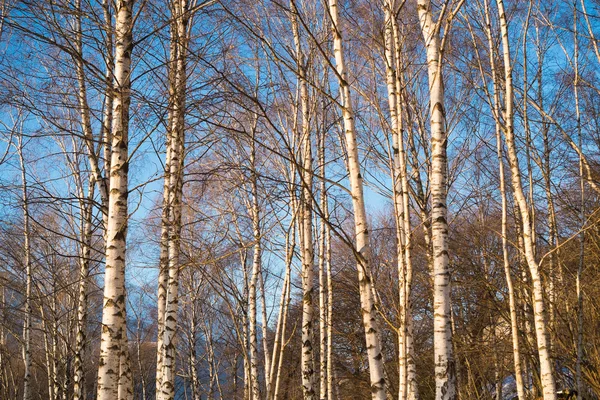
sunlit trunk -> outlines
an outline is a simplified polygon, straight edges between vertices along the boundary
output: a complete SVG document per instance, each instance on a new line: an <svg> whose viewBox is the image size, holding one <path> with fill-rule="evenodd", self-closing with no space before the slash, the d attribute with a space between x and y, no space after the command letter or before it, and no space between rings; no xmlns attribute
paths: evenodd
<svg viewBox="0 0 600 400"><path fill-rule="evenodd" d="M426 47L429 86L431 142L431 172L430 177L431 205L431 237L432 249L434 297L433 311L434 317L434 344L436 400L451 400L456 398L456 378L452 339L449 260L448 253L447 194L447 137L444 102L444 85L442 73L442 60L439 31L433 21L431 2L427 0L418 0L418 10L420 23Z"/></svg>
<svg viewBox="0 0 600 400"><path fill-rule="evenodd" d="M97 393L99 400L113 400L118 398L118 391L122 361L123 345L127 340L125 308L125 259L128 212L127 200L128 196L128 139L130 92L131 83L130 78L133 21L132 16L133 0L119 0L116 5L116 47L114 76L115 94L113 103L112 142L108 220L106 232L106 260L100 353Z"/></svg>
<svg viewBox="0 0 600 400"><path fill-rule="evenodd" d="M355 254L357 265L360 299L370 377L371 395L373 399L382 400L386 398L385 388L386 382L384 375L384 364L379 335L379 329L373 294L370 270L371 251L369 240L369 234L363 190L363 179L361 173L355 127L354 115L345 63L342 34L343 30L339 20L338 0L328 0L329 14L332 22L334 55L339 85L346 148L347 152L347 162L354 215L356 242L356 249Z"/></svg>
<svg viewBox="0 0 600 400"><path fill-rule="evenodd" d="M582 373L583 351L584 345L583 338L584 318L583 301L582 280L582 275L585 263L585 227L586 223L585 214L585 182L583 157L579 156L579 173L580 205L579 216L580 220L579 247L579 256L576 280L577 312L577 328L575 380L577 391L583 397L584 390ZM579 140L579 148L582 149L583 142L581 126L581 114L579 94L579 55L578 26L578 17L577 1L574 1L574 7L573 11L574 19L573 25L574 45L574 55L573 60L575 76L573 86L574 90L577 132Z"/></svg>
<svg viewBox="0 0 600 400"><path fill-rule="evenodd" d="M503 0L496 0L498 9L503 51L505 87L505 127L504 131L506 141L514 195L520 214L525 258L531 275L535 327L540 365L540 375L544 400L556 400L556 390L551 359L550 359L546 320L546 310L541 279L539 271L539 265L535 257L531 226L530 211L523 190L514 134L513 119L513 100L512 68L508 32L508 25L505 14Z"/></svg>
<svg viewBox="0 0 600 400"><path fill-rule="evenodd" d="M189 17L187 0L174 0L170 3L173 20L171 32L172 36L171 40L171 58L173 62L169 75L171 79L169 93L170 116L168 133L170 137L168 141L167 158L169 163L165 179L169 183L165 185L168 211L162 211L166 214L167 230L167 263L168 271L165 277L164 269L159 272L159 285L167 285L165 294L162 340L160 352L162 359L162 373L159 378L161 385L159 391L157 387L157 399L166 400L174 399L175 395L176 365L176 348L175 344L178 317L181 232L182 208L183 174L185 150L185 116L187 77L187 67L186 69L188 27ZM159 286L159 295L163 295L162 290Z"/></svg>
<svg viewBox="0 0 600 400"><path fill-rule="evenodd" d="M256 117L252 128L250 164L251 164L251 176L250 180L251 188L251 205L250 212L252 220L253 240L254 238L252 269L249 282L249 349L251 400L257 400L261 399L260 385L258 373L258 356L259 352L258 347L257 318L257 286L262 264L261 221L258 188L258 173L256 169L256 145L255 141L256 129Z"/></svg>
<svg viewBox="0 0 600 400"><path fill-rule="evenodd" d="M493 89L493 110L496 121L495 127L496 139L496 147L499 169L499 184L501 199L502 219L501 223L503 267L508 290L512 345L516 387L519 400L525 400L525 393L523 381L523 374L521 360L521 353L520 349L516 299L510 265L508 249L508 213L507 196L504 167L503 144L501 134L502 125L500 119L500 89L498 85L495 59L494 44L492 34L492 30L488 4L486 0L485 5L486 33L488 43Z"/></svg>
<svg viewBox="0 0 600 400"><path fill-rule="evenodd" d="M26 281L25 296L23 339L23 357L24 365L23 388L23 400L31 400L33 395L31 387L32 373L31 342L32 320L32 268L31 253L30 230L29 198L25 159L23 153L23 138L19 135L17 151L19 157L21 172L22 206L23 214L23 233L24 241L23 247L24 251L23 256L23 264L25 268Z"/></svg>

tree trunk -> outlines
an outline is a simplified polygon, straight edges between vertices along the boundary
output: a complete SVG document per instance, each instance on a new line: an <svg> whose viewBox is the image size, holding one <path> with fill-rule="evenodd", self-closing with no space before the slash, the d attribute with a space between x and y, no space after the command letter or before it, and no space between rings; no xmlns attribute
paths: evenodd
<svg viewBox="0 0 600 400"><path fill-rule="evenodd" d="M583 305L582 276L585 260L585 188L584 161L582 156L579 156L579 163L580 207L579 214L580 222L579 245L579 257L576 277L577 315L576 367L575 370L575 378L576 388L579 395L583 396L584 390L582 373L584 313ZM574 69L574 81L573 85L574 89L576 120L576 127L579 140L579 148L582 149L583 142L582 138L581 121L581 115L579 95L579 54L578 29L578 17L577 0L574 0L573 8L574 21L573 25L574 45L574 55L573 59Z"/></svg>
<svg viewBox="0 0 600 400"><path fill-rule="evenodd" d="M286 272L283 284L280 301L278 321L275 334L275 342L274 342L270 376L270 384L273 388L272 393L272 399L277 400L279 395L280 380L283 363L284 352L286 344L285 337L287 324L288 308L290 302L291 278L291 271L296 245L296 225L297 227L296 214L297 206L295 201L294 192L295 182L291 182L289 186L291 202L291 219L285 237L285 252ZM294 164L292 165L292 170L290 176L293 180L295 176ZM268 397L267 400L272 400Z"/></svg>
<svg viewBox="0 0 600 400"><path fill-rule="evenodd" d="M115 91L113 106L111 166L108 219L106 234L106 262L100 355L98 374L98 400L113 400L118 398L118 392L122 347L126 339L125 292L125 259L128 210L127 202L128 194L128 140L130 89L130 75L133 21L132 16L133 0L118 0L117 5L115 69L114 67Z"/></svg>
<svg viewBox="0 0 600 400"><path fill-rule="evenodd" d="M360 167L353 111L344 57L342 33L342 26L339 21L338 0L328 0L329 14L332 22L334 53L340 94L347 155L347 164L351 189L355 228L356 242L355 255L357 262L357 267L361 307L365 335L370 377L371 393L373 399L382 400L386 399L383 355L379 338L379 327L376 318L377 313L375 308L370 271L371 253L363 190L363 182Z"/></svg>
<svg viewBox="0 0 600 400"><path fill-rule="evenodd" d="M429 86L431 136L431 169L430 182L431 192L432 248L434 284L434 342L436 393L436 400L456 399L456 386L455 363L453 354L450 297L450 274L449 270L447 210L446 200L447 194L447 136L444 103L444 86L442 72L442 58L438 27L434 24L433 19L430 0L418 0L418 10L420 23L426 46Z"/></svg>
<svg viewBox="0 0 600 400"><path fill-rule="evenodd" d="M108 214L108 193L109 189L100 167L98 153L95 147L89 106L87 96L87 88L85 74L85 68L83 56L83 50L81 20L82 16L81 9L81 1L77 0L75 6L75 49L78 56L72 57L76 67L76 73L78 85L78 92L77 96L83 137L87 152L88 160L92 176L98 187L101 201L100 205L105 229L106 229ZM106 95L107 99L112 95Z"/></svg>
<svg viewBox="0 0 600 400"><path fill-rule="evenodd" d="M249 291L249 327L250 349L250 367L251 400L257 400L261 399L260 386L258 374L258 349L257 326L257 288L258 278L261 271L262 257L260 215L260 209L258 195L258 178L256 168L256 145L255 141L256 127L256 118L255 123L252 128L251 149L250 161L251 167L251 191L252 195L250 212L252 217L252 225L254 242L252 270L250 278Z"/></svg>
<svg viewBox="0 0 600 400"><path fill-rule="evenodd" d="M303 293L302 304L302 349L301 354L303 399L308 400L316 399L313 345L314 339L314 287L313 283L314 277L314 254L312 216L312 158L308 85L306 81L306 69L297 18L298 11L295 0L291 0L290 4L292 12L292 28L296 52L296 59L302 118L301 129L301 147L302 167L300 171L302 192L300 206L300 212L301 232L300 236L302 264L302 289Z"/></svg>
<svg viewBox="0 0 600 400"><path fill-rule="evenodd" d="M81 253L79 261L80 265L77 314L76 340L74 354L74 377L73 400L79 400L85 398L84 361L85 346L87 339L87 321L88 293L87 289L89 276L89 270L91 250L93 206L94 189L95 183L91 178L88 183L88 191L87 198L84 199L82 190L80 190L80 206L82 211Z"/></svg>
<svg viewBox="0 0 600 400"><path fill-rule="evenodd" d="M272 359L270 364L271 370L269 374L269 382L267 382L267 391L272 395L266 400L277 400L279 392L279 385L285 346L285 336L291 285L291 270L296 244L296 231L297 221L296 219L297 207L294 194L295 182L295 169L294 164L291 165L290 182L288 186L290 198L291 216L288 228L285 233L285 273L279 305L279 312L276 329L273 347Z"/></svg>
<svg viewBox="0 0 600 400"><path fill-rule="evenodd" d="M394 16L396 8L395 1L391 0L385 6L386 27L385 40L386 74L392 133L392 161L391 165L392 173L394 204L394 209L396 217L396 234L399 282L400 324L398 335L399 341L399 384L398 397L402 400L417 398L416 372L414 362L414 351L412 343L412 311L410 302L412 281L411 228L409 206L409 193L407 163L403 135L402 112L402 97L401 93L403 86L398 71L402 68L401 59L400 38L397 21Z"/></svg>
<svg viewBox="0 0 600 400"><path fill-rule="evenodd" d="M500 89L496 77L497 77L491 23L488 9L488 4L486 0L484 4L485 8L486 34L488 43L493 89L493 109L495 121L496 147L499 169L499 185L501 197L502 220L501 224L503 264L505 277L509 296L509 305L514 366L515 370L515 377L517 393L519 400L525 400L525 396L519 339L519 334L518 325L516 300L509 259L508 246L508 210L504 166L503 146L501 137L500 106Z"/></svg>
<svg viewBox="0 0 600 400"><path fill-rule="evenodd" d="M176 352L175 341L177 330L178 308L179 298L178 294L179 284L180 261L183 177L185 146L185 108L186 104L187 72L186 64L188 36L188 24L189 20L187 0L172 0L171 5L173 22L171 32L171 58L174 62L169 72L170 82L169 95L170 115L169 128L166 133L170 136L167 149L168 171L165 175L165 179L168 183L166 199L168 210L162 213L166 214L167 232L167 258L166 263L168 270L166 277L164 271L160 271L159 285L167 284L166 293L161 293L164 289L159 288L159 294L165 295L161 350L162 372L159 377L161 385L157 393L157 399L166 400L174 399L175 395L176 373Z"/></svg>
<svg viewBox="0 0 600 400"><path fill-rule="evenodd" d="M88 296L87 292L91 247L94 188L97 182L100 194L102 217L106 229L108 214L108 186L100 169L98 153L95 148L87 95L83 58L83 51L81 21L81 1L77 0L75 5L76 9L75 24L75 44L77 55L74 59L78 84L78 99L82 131L88 155L88 160L92 174L89 181L87 198L84 198L83 188L79 187L79 201L82 212L80 270L78 294L77 324L75 350L73 399L78 400L85 398L85 379L83 360L86 341ZM81 172L75 171L78 176ZM109 98L113 94L105 96Z"/></svg>
<svg viewBox="0 0 600 400"><path fill-rule="evenodd" d="M19 135L17 152L19 157L21 170L22 188L23 229L24 241L24 252L23 265L25 266L26 282L23 339L23 353L24 367L23 390L23 400L31 400L33 395L31 387L32 372L31 345L32 315L32 266L31 257L30 226L29 203L26 166L23 153L23 138Z"/></svg>
<svg viewBox="0 0 600 400"><path fill-rule="evenodd" d="M320 342L319 385L320 400L332 400L328 397L327 390L327 359L328 351L327 347L328 339L327 324L328 326L327 316L327 289L325 279L326 257L327 239L327 225L322 216L321 219L320 230L318 275L319 279L319 327L320 333L319 338ZM324 155L325 147L325 132L322 132L318 149L319 164L320 172L324 177L325 174L325 159ZM321 180L320 194L321 196L320 203L321 213L326 207L327 198L326 195L326 184L324 179Z"/></svg>
<svg viewBox="0 0 600 400"><path fill-rule="evenodd" d="M261 308L262 316L261 314L262 321L261 325L262 331L262 339L264 362L264 375L265 383L270 382L270 364L271 358L269 350L268 339L268 321L267 308L265 288L265 280L262 269L259 275L259 280L261 292ZM270 388L267 384L267 388L266 398L268 399L270 396Z"/></svg>
<svg viewBox="0 0 600 400"><path fill-rule="evenodd" d="M331 265L331 240L330 227L326 226L326 234L325 265L327 281L327 323L326 327L327 337L327 400L334 400L334 381L333 358L332 338L333 338L333 288ZM327 198L325 198L324 207L324 214L326 219L329 219L329 214L328 209Z"/></svg>
<svg viewBox="0 0 600 400"><path fill-rule="evenodd" d="M531 228L530 213L523 190L514 134L513 119L513 96L512 71L508 33L508 26L504 9L503 0L496 0L498 8L500 27L502 38L505 80L505 134L514 195L521 217L522 234L525 253L525 258L531 274L535 325L537 344L539 355L541 380L544 400L556 400L556 391L552 365L550 357L546 323L546 312L543 291L538 262L535 258Z"/></svg>

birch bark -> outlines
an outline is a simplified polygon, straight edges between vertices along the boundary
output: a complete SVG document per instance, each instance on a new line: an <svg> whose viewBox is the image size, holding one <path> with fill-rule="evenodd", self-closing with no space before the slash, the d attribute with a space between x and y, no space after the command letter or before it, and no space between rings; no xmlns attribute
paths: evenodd
<svg viewBox="0 0 600 400"><path fill-rule="evenodd" d="M114 93L112 129L112 143L108 219L106 234L106 269L105 273L101 339L97 394L99 400L113 400L118 398L121 358L123 343L126 339L125 290L125 262L128 209L127 205L128 191L128 139L130 92L131 85L130 76L133 20L132 15L133 0L119 0L116 4L116 47L114 77Z"/></svg>
<svg viewBox="0 0 600 400"><path fill-rule="evenodd" d="M171 4L172 16L174 21L171 33L175 40L170 50L175 52L175 56L171 55L175 62L173 66L174 71L170 73L170 104L172 108L171 114L170 137L168 144L172 147L167 150L169 160L168 173L165 178L168 182L167 195L167 255L168 275L163 324L164 328L161 346L162 366L162 371L160 391L157 391L157 399L166 400L175 398L176 360L176 352L175 341L177 330L179 296L178 295L179 286L182 204L185 131L185 116L187 77L186 61L187 57L188 27L189 17L187 0L173 0ZM158 284L164 284L165 275L163 281Z"/></svg>
<svg viewBox="0 0 600 400"><path fill-rule="evenodd" d="M522 370L516 300L509 259L508 246L508 210L504 165L503 146L501 134L500 109L500 95L496 69L495 56L492 33L491 20L488 9L488 2L485 0L484 4L485 10L486 35L488 43L493 89L493 109L496 122L495 126L496 140L496 147L499 169L499 185L501 197L502 220L501 225L503 266L509 295L509 306L513 352L513 360L515 372L515 377L517 393L519 400L525 400L525 393L523 381L523 370Z"/></svg>
<svg viewBox="0 0 600 400"><path fill-rule="evenodd" d="M450 277L448 251L447 198L447 138L444 101L444 85L442 73L442 58L439 34L439 22L434 25L430 0L418 0L418 11L421 28L426 46L429 86L431 138L431 173L430 177L431 197L431 235L434 284L434 348L435 366L436 400L456 399L456 376L452 342L452 334L450 296Z"/></svg>
<svg viewBox="0 0 600 400"><path fill-rule="evenodd" d="M94 191L94 187L97 183L100 193L102 217L106 229L108 216L108 187L100 168L98 153L95 148L87 95L86 83L83 60L83 48L81 24L81 1L77 0L75 4L76 12L74 28L75 34L75 48L78 55L74 59L78 84L78 99L82 132L88 155L88 161L92 173L89 181L87 199L83 193L83 189L79 183L79 196L83 222L81 234L80 273L79 281L76 337L75 350L73 399L78 400L84 398L85 378L83 362L86 340L88 296L87 291L91 246L92 220ZM79 181L80 172L75 171ZM107 95L107 99L113 95Z"/></svg>
<svg viewBox="0 0 600 400"><path fill-rule="evenodd" d="M327 296L325 300L326 306L325 314L326 356L326 396L327 400L334 400L333 384L334 386L333 366L333 286L331 268L331 234L329 225L325 222L322 234L324 235L323 242L325 244L323 258L324 268L326 283L326 290ZM321 208L323 215L323 221L329 221L329 213L327 187L325 182L327 178L325 150L326 146L326 137L325 132L322 133L320 145L320 161L322 178L321 191ZM322 285L321 290L324 290ZM322 398L325 395L321 394ZM325 106L323 110L325 113Z"/></svg>
<svg viewBox="0 0 600 400"><path fill-rule="evenodd" d="M576 366L575 371L575 379L577 392L583 396L584 390L582 372L583 350L583 343L584 313L583 306L582 275L585 262L585 189L584 161L581 155L579 159L580 213L579 256L576 278L577 314ZM577 0L573 1L573 19L574 55L573 59L574 69L574 78L573 87L575 100L576 122L576 127L579 140L579 148L582 149L582 145L581 112L579 94L579 50L578 27L578 15Z"/></svg>
<svg viewBox="0 0 600 400"><path fill-rule="evenodd" d="M327 335L327 400L334 400L334 381L333 358L333 348L332 344L333 340L333 286L331 266L331 235L329 226L326 226L326 233L325 265L327 281L327 323L326 327ZM324 214L326 219L329 219L329 214L327 201L326 197L324 205Z"/></svg>
<svg viewBox="0 0 600 400"><path fill-rule="evenodd" d="M29 203L26 166L23 151L23 138L19 135L17 151L19 158L21 170L22 196L23 222L24 248L24 254L23 263L25 267L26 279L25 305L24 310L23 349L24 370L23 385L23 400L29 400L33 398L31 386L32 373L31 344L32 316L32 263L31 258L30 225Z"/></svg>
<svg viewBox="0 0 600 400"><path fill-rule="evenodd" d="M291 268L296 246L297 207L295 193L294 189L296 185L295 179L296 175L295 165L292 163L289 179L288 187L290 199L291 216L288 228L285 235L285 258L286 270L279 305L279 312L273 348L272 359L270 364L271 370L269 374L268 390L272 396L266 400L277 400L279 393L279 386L285 347L285 337L287 322L288 308L290 299L291 281Z"/></svg>
<svg viewBox="0 0 600 400"><path fill-rule="evenodd" d="M319 329L320 349L319 354L320 358L319 369L319 394L321 400L329 399L327 391L327 360L328 352L327 347L328 339L327 324L328 326L327 316L327 291L325 279L326 257L327 239L327 224L322 216L320 226L318 275L319 283ZM318 161L321 175L325 177L325 132L322 132L319 139L318 156ZM325 179L321 179L320 194L320 205L321 211L325 210L327 200Z"/></svg>
<svg viewBox="0 0 600 400"><path fill-rule="evenodd" d="M285 257L286 263L286 273L283 285L280 302L280 312L277 325L273 350L273 359L271 363L271 370L270 377L273 388L272 395L273 400L277 400L279 396L281 372L282 371L284 351L287 344L285 338L287 323L288 311L291 295L291 270L296 246L297 208L294 191L295 185L295 169L293 164L290 175L289 193L291 201L291 210L292 214L286 235Z"/></svg>
<svg viewBox="0 0 600 400"><path fill-rule="evenodd" d="M399 72L401 68L401 56L399 28L395 17L396 3L392 0L384 5L386 22L385 41L386 75L392 134L392 171L394 206L396 221L397 250L399 282L400 326L398 334L399 342L399 390L398 397L402 400L417 398L416 372L414 362L414 353L412 337L412 310L410 298L412 282L411 229L409 206L409 191L406 153L404 143L402 117L402 107L403 101L401 93L403 87Z"/></svg>
<svg viewBox="0 0 600 400"><path fill-rule="evenodd" d="M259 274L261 273L262 255L261 239L260 210L258 195L258 179L256 167L256 148L255 144L256 124L256 119L252 128L251 149L250 161L251 167L251 175L250 179L251 189L251 210L253 235L254 241L252 270L250 278L249 291L249 328L250 350L250 374L251 400L257 400L261 399L259 376L258 375L258 352L257 317L257 286Z"/></svg>
<svg viewBox="0 0 600 400"><path fill-rule="evenodd" d="M80 266L78 294L77 319L74 367L74 376L73 399L78 400L82 399L85 395L84 391L85 387L84 374L84 358L85 346L87 339L87 321L88 291L89 269L91 250L92 226L92 217L94 190L95 182L91 178L88 183L88 191L87 198L83 198L83 191L80 189L80 206L82 210L82 221L81 246L79 262Z"/></svg>
<svg viewBox="0 0 600 400"><path fill-rule="evenodd" d="M342 32L342 27L339 20L338 0L328 0L328 10L332 23L334 52L337 75L339 83L339 92L341 103L347 155L347 164L351 189L355 228L356 242L355 256L357 261L357 267L361 307L365 335L370 377L371 393L373 399L382 400L386 399L383 356L381 352L381 344L379 338L379 331L370 275L371 250L369 240L369 235L363 190L363 182L360 167L353 109L344 56Z"/></svg>
<svg viewBox="0 0 600 400"><path fill-rule="evenodd" d="M521 218L522 233L525 258L531 274L535 327L540 365L540 375L544 400L556 400L556 390L552 365L549 352L549 344L547 334L545 302L543 296L543 289L537 260L535 259L534 246L531 230L531 216L523 190L514 134L513 117L513 95L512 70L508 32L508 24L504 8L503 0L496 0L498 9L503 52L505 88L505 126L504 130L512 181L513 191Z"/></svg>
<svg viewBox="0 0 600 400"><path fill-rule="evenodd" d="M306 80L306 68L297 19L298 11L295 0L291 0L290 4L292 12L292 28L296 53L297 72L300 89L300 98L302 119L301 126L301 144L302 166L300 171L302 192L300 205L302 270L302 288L303 292L302 309L302 351L301 355L303 398L307 400L316 399L313 346L314 336L314 287L313 283L314 275L314 256L312 216L312 161L311 138L309 108L308 87Z"/></svg>

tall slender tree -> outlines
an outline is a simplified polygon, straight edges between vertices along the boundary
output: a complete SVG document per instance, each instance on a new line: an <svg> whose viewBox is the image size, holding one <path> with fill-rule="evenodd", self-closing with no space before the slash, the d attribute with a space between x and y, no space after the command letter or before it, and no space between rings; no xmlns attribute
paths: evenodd
<svg viewBox="0 0 600 400"><path fill-rule="evenodd" d="M168 207L167 216L167 254L168 275L164 311L162 334L159 360L162 360L160 375L160 390L157 386L157 399L173 399L175 395L175 366L176 351L175 340L177 329L179 294L178 296L179 284L181 235L183 176L185 149L185 118L187 75L187 60L189 36L188 26L190 18L189 4L187 0L173 0L170 5L172 11L171 42L171 54L169 100L170 112L167 146L168 173L165 174L165 187L167 204L162 207ZM158 284L164 284L165 277L163 270L162 281ZM159 302L164 301L159 297Z"/></svg>
<svg viewBox="0 0 600 400"><path fill-rule="evenodd" d="M106 233L106 263L104 283L104 294L102 318L102 332L98 373L97 397L101 400L128 399L133 397L131 382L127 377L128 372L126 366L128 360L125 298L126 294L125 286L126 241L128 221L128 182L129 160L128 144L129 138L129 113L131 82L131 58L133 43L132 33L133 29L133 0L120 0L116 3L114 89L111 153L109 203Z"/></svg>
<svg viewBox="0 0 600 400"><path fill-rule="evenodd" d="M369 232L363 188L363 180L360 167L357 138L355 126L355 119L344 55L343 26L340 20L337 0L328 0L328 13L332 23L333 39L333 48L341 103L347 162L354 215L355 239L356 239L354 253L356 257L362 318L365 335L370 378L371 394L373 399L382 400L386 398L386 380L384 374L384 363L375 303L371 270L371 247L369 241Z"/></svg>
<svg viewBox="0 0 600 400"><path fill-rule="evenodd" d="M33 283L31 249L31 236L30 223L29 200L29 194L26 165L24 154L24 147L23 136L21 133L17 139L17 150L21 172L21 181L23 220L23 264L25 268L25 276L26 280L25 291L24 323L23 330L23 356L24 366L23 389L23 399L28 400L32 399L34 394L32 388L32 356L31 352L32 340L32 297ZM22 129L22 121L18 121Z"/></svg>
<svg viewBox="0 0 600 400"><path fill-rule="evenodd" d="M302 46L298 21L298 10L295 0L290 0L292 25L295 48L299 90L300 94L301 126L300 136L301 148L301 166L300 173L302 190L300 206L300 214L301 228L300 232L302 259L303 312L302 321L302 374L303 396L305 400L316 399L317 394L315 380L313 343L314 342L314 265L313 224L312 205L313 201L312 174L313 176L311 141L311 121L309 113L309 97L307 77L307 67Z"/></svg>
<svg viewBox="0 0 600 400"><path fill-rule="evenodd" d="M504 117L505 122L504 129L514 197L521 217L521 230L526 261L531 275L535 327L540 366L540 375L544 400L556 400L556 390L550 352L546 321L546 308L538 262L535 257L534 246L534 241L531 230L531 214L523 189L522 181L516 146L514 131L514 115L513 104L514 100L512 76L513 73L508 33L508 22L505 11L503 0L496 0L498 11L503 53L505 94Z"/></svg>
<svg viewBox="0 0 600 400"><path fill-rule="evenodd" d="M431 199L431 232L434 298L433 310L434 316L434 346L436 393L436 400L455 399L457 395L456 384L456 371L452 340L449 256L448 251L447 193L448 187L447 131L446 112L444 105L444 83L442 71L443 61L444 40L439 40L443 19L434 22L431 0L419 0L417 6L422 33L425 41L429 90L429 106L431 137L431 171L430 175ZM449 4L445 2L444 8Z"/></svg>

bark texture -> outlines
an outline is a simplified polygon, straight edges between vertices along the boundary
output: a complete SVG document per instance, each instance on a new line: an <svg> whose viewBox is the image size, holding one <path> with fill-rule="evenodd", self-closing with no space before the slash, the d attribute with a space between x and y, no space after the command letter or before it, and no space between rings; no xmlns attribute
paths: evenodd
<svg viewBox="0 0 600 400"><path fill-rule="evenodd" d="M419 19L426 47L429 86L431 142L431 171L430 176L431 198L431 235L433 270L434 300L433 310L434 316L434 345L436 400L455 400L457 395L456 384L456 372L452 341L449 257L448 249L447 198L447 145L446 114L444 106L444 85L442 73L442 51L439 35L439 24L434 24L430 0L418 0Z"/></svg>
<svg viewBox="0 0 600 400"><path fill-rule="evenodd" d="M100 355L98 374L97 396L99 400L113 400L119 398L119 381L123 379L127 380L127 369L122 359L128 357L125 306L125 278L126 240L128 220L128 140L130 93L131 82L130 77L133 21L132 16L133 0L121 0L116 3L116 46L114 76L114 95L113 108L109 203L106 236L106 260ZM133 393L126 393L125 398L133 397Z"/></svg>
<svg viewBox="0 0 600 400"><path fill-rule="evenodd" d="M515 141L513 119L513 93L512 70L508 32L508 24L505 13L503 0L496 0L498 11L502 41L505 87L505 110L504 114L505 124L504 130L514 195L520 214L525 259L530 271L532 287L535 329L540 366L540 377L544 400L556 400L556 388L550 356L546 322L546 309L541 278L539 270L539 265L535 257L534 240L531 229L531 215L523 189L521 176Z"/></svg>
<svg viewBox="0 0 600 400"><path fill-rule="evenodd" d="M371 255L367 218L363 190L363 179L361 174L354 118L354 114L345 64L342 33L343 29L339 19L338 0L328 0L329 14L332 22L335 62L339 86L339 93L341 101L343 124L347 154L347 165L351 189L356 239L355 257L356 257L362 317L364 327L370 378L371 394L373 399L382 400L386 398L386 380L384 376L384 363L379 334L379 329L373 293L370 269Z"/></svg>

